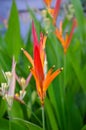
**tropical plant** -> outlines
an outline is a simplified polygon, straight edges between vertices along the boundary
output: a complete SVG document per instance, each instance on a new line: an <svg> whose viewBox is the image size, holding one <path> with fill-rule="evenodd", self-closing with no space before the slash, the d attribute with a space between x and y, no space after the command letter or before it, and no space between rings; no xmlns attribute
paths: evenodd
<svg viewBox="0 0 86 130"><path fill-rule="evenodd" d="M55 33L57 27L59 30L59 25L60 24L56 25L56 19L58 22L58 15L60 12L61 0L57 0L55 7L52 11L50 4L51 0L44 0L46 6L44 11L45 11L43 16L43 12L41 12L42 16L42 20L38 21L33 10L28 6L28 12L34 22L36 29L35 29L33 24L33 33L34 41L31 39L32 35L31 28L32 22L28 31L28 36L27 41L25 44L22 38L20 33L20 29L19 16L15 1L13 1L8 22L8 27L4 37L0 33L0 85L1 83L0 92L0 130L15 130L19 129L24 130L42 130L43 128L46 130L86 130L86 120L85 122L86 114L86 82L85 78L86 72L86 20L82 7L80 0L71 0L71 4L73 5L75 15L73 19L68 20L65 16L62 22L63 24L62 28L60 28L61 36L65 37L66 33L70 36L71 36L66 49L66 53L64 55L64 47L57 33ZM53 74L51 76L51 80L49 77L45 87L47 86L44 92L48 89L46 93L45 102L44 97L45 93L39 94L38 90L36 93L36 85L38 85L38 79L40 79L44 72L40 74L43 69L43 61L39 58L45 58L41 56L46 55L48 72ZM40 38L40 32L43 40L43 33L47 37L45 47L41 46L38 42ZM70 35L72 24L76 18L77 25L73 30L73 35ZM61 67L65 68L64 69L57 78L56 76L58 71L56 69ZM35 64L34 66L32 60L34 48L35 48L35 56L37 56L34 62ZM55 72L52 73L53 69L49 70L53 65L55 65ZM41 99L41 103L44 103L44 109L42 114L42 109L40 102ZM45 123L45 128L43 127L42 122L42 115L43 113L43 123ZM33 70L36 65L35 70L37 75L36 77ZM12 84L9 84L9 77ZM37 30L37 34L36 35L34 30ZM43 80L44 79L40 80L42 85ZM32 67L28 68L32 63ZM54 80L50 85L50 83L54 78ZM22 53L21 48L24 48ZM41 49L40 53L38 48ZM41 65L41 71L39 70ZM59 69L59 73L60 71L63 69ZM10 73L4 73L8 71ZM37 93L38 91L39 97L38 97ZM35 40L36 44L33 43ZM31 69L32 75L30 72ZM33 75L35 79L34 81ZM36 46L33 48L34 45ZM29 63L28 58L30 61ZM62 13L63 9L61 12ZM37 38L38 35L38 40ZM49 84L49 89L48 87ZM40 101L39 99L40 96ZM35 82L36 79L36 83Z"/></svg>

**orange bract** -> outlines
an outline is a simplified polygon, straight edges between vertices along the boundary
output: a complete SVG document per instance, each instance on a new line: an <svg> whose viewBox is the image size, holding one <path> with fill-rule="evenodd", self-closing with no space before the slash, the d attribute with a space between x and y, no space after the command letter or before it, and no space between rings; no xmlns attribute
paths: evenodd
<svg viewBox="0 0 86 130"><path fill-rule="evenodd" d="M44 100L46 93L46 92L48 88L48 87L53 80L62 70L62 68L59 69L54 72L53 71L54 67L51 68L45 76L45 65L44 65L46 58L46 54L44 48L45 50L45 45L47 36L44 36L41 32L40 37L40 42L38 42L38 40L35 27L34 28L34 23L32 23L32 30L34 45L34 56L33 60L32 58L28 52L23 49L22 49L25 55L31 63L32 65L32 69L30 66L30 71L31 71L35 79L36 83L37 92L40 98L41 104L42 105L44 105Z"/></svg>
<svg viewBox="0 0 86 130"><path fill-rule="evenodd" d="M59 40L61 43L64 50L64 53L66 53L71 41L74 31L74 30L77 25L76 19L73 19L73 23L71 31L69 35L67 33L64 39L64 36L63 38L62 29L62 20L60 23L60 28L58 29L57 27L55 31L56 36Z"/></svg>
<svg viewBox="0 0 86 130"><path fill-rule="evenodd" d="M45 4L49 7L50 7L50 5L52 1L53 0L44 0Z"/></svg>
<svg viewBox="0 0 86 130"><path fill-rule="evenodd" d="M31 56L27 51L22 48L21 49L24 53L32 65L33 67L34 65L34 64L33 60Z"/></svg>

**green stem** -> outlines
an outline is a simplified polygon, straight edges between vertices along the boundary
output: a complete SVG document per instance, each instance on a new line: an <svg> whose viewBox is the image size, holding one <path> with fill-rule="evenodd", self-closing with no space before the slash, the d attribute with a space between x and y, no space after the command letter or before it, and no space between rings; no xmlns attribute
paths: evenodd
<svg viewBox="0 0 86 130"><path fill-rule="evenodd" d="M9 118L9 130L11 130L11 122Z"/></svg>
<svg viewBox="0 0 86 130"><path fill-rule="evenodd" d="M66 118L66 115L65 115L65 99L64 98L65 98L65 88L64 88L64 79L62 80L62 77L61 76L59 76L59 83L60 83L60 88L59 88L59 91L60 91L60 98L61 100L60 101L61 101L62 116L60 120L62 120L63 125L61 126L62 129L66 130L66 119L65 118ZM65 56L63 57L63 60L64 60L63 63L65 61L64 58ZM59 56L58 56L59 62L60 62ZM63 75L63 78L64 78L65 74ZM65 67L63 71L65 70ZM60 65L59 65L60 66ZM65 73L65 72L64 72ZM62 84L63 83L63 84Z"/></svg>
<svg viewBox="0 0 86 130"><path fill-rule="evenodd" d="M9 122L9 130L11 130L11 110L12 109L8 108L8 112Z"/></svg>
<svg viewBox="0 0 86 130"><path fill-rule="evenodd" d="M23 104L31 111L32 114L35 118L40 124L42 127L42 124L38 117L37 117L31 109L27 104Z"/></svg>
<svg viewBox="0 0 86 130"><path fill-rule="evenodd" d="M44 110L44 106L42 106L42 116L43 126L43 130L45 130L45 117Z"/></svg>
<svg viewBox="0 0 86 130"><path fill-rule="evenodd" d="M63 59L64 57L63 61L64 59L63 63L64 61L64 76L63 79L64 77L63 82L63 96L65 99L65 93L66 81L66 56L65 53ZM63 109L64 113L63 111L64 116L63 114L64 118L64 129L66 130L67 128L66 121L65 108L65 100L64 102L64 111Z"/></svg>
<svg viewBox="0 0 86 130"><path fill-rule="evenodd" d="M66 83L66 81L65 83L66 79L66 55L64 53L64 89L65 91Z"/></svg>

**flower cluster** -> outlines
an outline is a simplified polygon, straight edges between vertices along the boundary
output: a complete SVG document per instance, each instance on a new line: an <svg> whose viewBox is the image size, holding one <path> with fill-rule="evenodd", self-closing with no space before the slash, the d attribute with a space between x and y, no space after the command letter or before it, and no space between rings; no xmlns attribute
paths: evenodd
<svg viewBox="0 0 86 130"><path fill-rule="evenodd" d="M22 103L24 103L23 99L26 93L26 91L25 90L28 85L29 82L32 76L32 74L30 73L26 80L23 78L19 78L16 73L16 63L14 58L13 57L12 66L12 71L7 72L3 72L6 82L2 83L1 84L0 91L0 95L5 99L6 99L7 102L10 109L12 107L13 101L14 99ZM20 92L15 94L16 82L17 80L19 84L20 84L21 88Z"/></svg>
<svg viewBox="0 0 86 130"><path fill-rule="evenodd" d="M47 57L45 49L47 37L47 35L44 35L41 31L40 36L40 40L38 40L38 38L36 30L34 23L33 21L32 23L32 27L33 45L33 59L32 57L26 50L22 48L21 50L22 50L24 54L27 58L31 64L32 66L28 68L30 69L30 73L26 80L23 77L21 78L20 79L16 73L16 63L14 58L13 57L12 66L12 71L10 72L5 72L4 75L6 79L7 83L2 83L1 86L0 91L0 95L4 97L7 101L10 107L13 103L13 99L15 99L21 102L23 102L23 99L26 93L26 89L30 80L32 76L33 75L36 82L36 87L39 98L40 96L40 101L42 106L44 105L44 101L46 94L46 92L50 84L55 78L56 76L60 74L60 73L63 69L64 68L60 68L54 71L55 65L53 65L48 71L47 68ZM64 53L66 53L69 46L75 29L77 25L77 23L75 18L73 19L73 23L71 31L69 35L67 33L64 38L63 33L63 26L62 28L63 22L61 21L58 29L56 25L56 23L57 19L61 4L61 0L56 0L56 3L54 8L51 8L51 4L52 0L44 0L44 2L47 8L46 9L50 16L51 16L52 22L53 27L54 25L54 29L53 33L60 42L61 43L64 50ZM21 90L19 91L19 95L18 93L15 94L16 81L18 82L21 87Z"/></svg>

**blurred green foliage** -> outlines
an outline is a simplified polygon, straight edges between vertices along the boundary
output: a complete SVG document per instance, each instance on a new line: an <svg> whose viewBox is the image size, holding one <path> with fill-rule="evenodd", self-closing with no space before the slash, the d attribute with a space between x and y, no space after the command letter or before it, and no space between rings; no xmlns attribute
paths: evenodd
<svg viewBox="0 0 86 130"><path fill-rule="evenodd" d="M48 68L55 64L56 68L64 66L64 71L57 77L49 87L45 101L45 112L46 130L85 130L86 126L86 18L84 15L80 0L71 0L75 10L75 14L78 24L78 25L75 31L69 48L65 57L65 62L64 59L63 48L58 40L55 35L51 32L48 35L46 46L46 50L48 62ZM20 32L19 17L17 8L15 3L13 0L13 2L8 23L8 28L4 37L0 36L0 83L5 82L4 77L2 73L2 70L7 71L11 70L12 58L14 56L15 56L17 63L16 71L19 76L22 77L22 76L26 78L29 73L28 67L29 63L25 57L20 50L22 46L23 47L32 55L33 55L33 46L31 38L31 27L28 32L28 36L26 44L24 43L20 34ZM32 78L29 85L28 84L27 93L24 99L27 105L24 105L16 101L15 100L12 108L11 113L12 118L11 123L12 130L18 130L16 129L27 130L42 130L41 108L38 97L37 96L33 97L36 88L34 79ZM7 112L7 107L6 102L1 96L0 99L0 130L8 130L9 128L9 116ZM28 9L30 14L32 17L34 21L37 31L38 35L39 35L41 28L43 32L44 30L45 29L41 27L41 23L37 20L34 14L35 13L30 10L32 9ZM69 23L65 18L64 23L65 27L63 28L65 29ZM17 83L16 88L16 92L19 90L19 86Z"/></svg>

